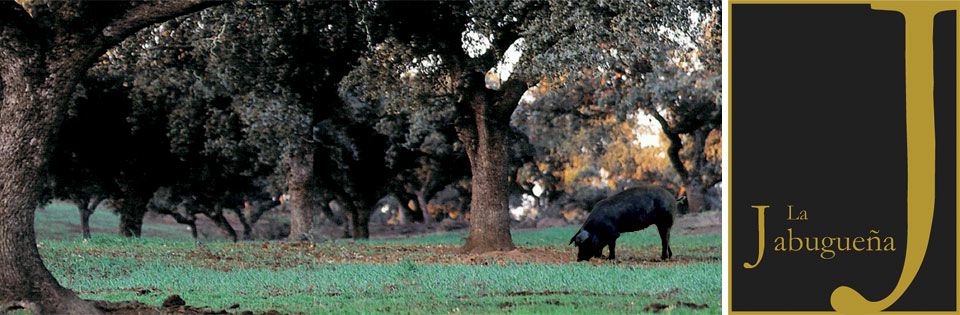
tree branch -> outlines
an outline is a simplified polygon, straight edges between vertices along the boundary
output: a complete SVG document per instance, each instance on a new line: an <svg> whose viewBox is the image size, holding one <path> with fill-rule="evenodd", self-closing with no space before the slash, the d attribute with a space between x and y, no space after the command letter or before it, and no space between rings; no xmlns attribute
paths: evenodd
<svg viewBox="0 0 960 315"><path fill-rule="evenodd" d="M102 32L102 38L108 47L116 44L140 30L153 24L169 20L184 15L199 11L206 8L226 3L225 1L215 0L163 0L139 5L138 5L126 11L122 16L105 27Z"/></svg>
<svg viewBox="0 0 960 315"><path fill-rule="evenodd" d="M656 109L651 106L642 106L646 112L655 118L661 126L664 134L666 135L670 142L667 152L669 158L671 162L678 174L685 183L688 180L690 176L689 172L683 164L679 154L683 146L682 140L679 133L671 127L667 121Z"/></svg>
<svg viewBox="0 0 960 315"><path fill-rule="evenodd" d="M669 124L665 118L658 112L654 106L642 106L645 111L650 115L654 117L661 126L664 133L669 134L677 134Z"/></svg>

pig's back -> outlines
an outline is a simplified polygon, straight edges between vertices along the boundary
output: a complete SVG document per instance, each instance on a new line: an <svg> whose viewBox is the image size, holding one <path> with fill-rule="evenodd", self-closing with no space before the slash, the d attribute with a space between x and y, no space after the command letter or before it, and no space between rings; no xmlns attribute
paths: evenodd
<svg viewBox="0 0 960 315"><path fill-rule="evenodd" d="M641 186L631 188L607 198L597 203L588 217L588 223L595 218L598 223L607 223L616 222L618 232L630 232L640 230L669 216L671 220L676 208L673 196L663 188L651 186Z"/></svg>

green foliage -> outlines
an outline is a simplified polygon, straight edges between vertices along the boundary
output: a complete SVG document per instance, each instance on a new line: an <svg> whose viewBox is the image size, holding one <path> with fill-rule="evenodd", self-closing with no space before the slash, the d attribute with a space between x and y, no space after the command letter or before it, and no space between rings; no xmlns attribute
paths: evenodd
<svg viewBox="0 0 960 315"><path fill-rule="evenodd" d="M557 191L571 195L587 186L601 190L601 166L622 186L637 181L676 182L676 175L649 167L650 152L629 149L632 123L640 112L662 113L665 128L684 135L717 129L719 116L719 1L614 0L580 4L551 0L474 2L452 1L404 2L382 1L320 2L247 1L216 7L145 29L106 54L89 75L91 89L77 101L77 126L92 125L86 103L126 104L127 111L108 117L124 120L114 137L84 136L132 146L149 153L121 159L124 170L98 170L95 154L71 155L85 148L65 146L56 166L60 188L102 189L115 177L123 178L112 199L149 199L160 188L166 205L217 216L221 208L238 207L243 199L273 197L289 190L291 167L310 166L324 199L337 198L350 210L365 209L390 192L408 201L416 193L427 198L469 176L466 145L459 135L477 121L500 120L514 109L514 100L530 85L538 100L521 104L512 116L513 132L509 149L519 188L530 195L535 182L547 190L545 199L557 198ZM477 81L477 75L500 69L512 46L521 52L509 79L487 77L492 85L517 88L495 119L471 110L470 100L477 95L498 95ZM695 172L690 176L709 176L719 165L717 157L701 162L698 146L679 153ZM61 189L58 196L76 192ZM293 163L309 156L313 161Z"/></svg>
<svg viewBox="0 0 960 315"><path fill-rule="evenodd" d="M706 183L719 176L719 159L702 160L705 147L694 137L695 133L707 134L712 130L719 130L720 106L720 72L719 1L671 1L595 1L586 5L547 0L546 10L521 33L529 50L538 52L519 71L543 76L532 93L538 96L535 101L521 104L513 115L511 124L529 138L536 163L526 166L527 181L537 181L548 191L561 192L560 205L576 199L572 194L583 190L610 187L614 190L640 182L653 183L677 190L689 180L703 176ZM666 140L676 143L678 168L666 168L673 159L672 148L641 148L634 142L644 114L655 117L661 131L677 136Z"/></svg>

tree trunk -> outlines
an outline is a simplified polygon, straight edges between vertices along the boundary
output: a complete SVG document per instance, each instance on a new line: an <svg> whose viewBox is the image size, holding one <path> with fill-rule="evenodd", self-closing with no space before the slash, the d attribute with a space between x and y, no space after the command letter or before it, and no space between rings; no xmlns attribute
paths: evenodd
<svg viewBox="0 0 960 315"><path fill-rule="evenodd" d="M85 239L91 238L89 223L89 218L93 213L93 209L89 209L86 200L77 204L80 213L80 217L82 233L82 237Z"/></svg>
<svg viewBox="0 0 960 315"><path fill-rule="evenodd" d="M208 216L224 233L232 242L238 242L238 235L233 227L229 223L223 215L221 208L217 207L212 214L208 214Z"/></svg>
<svg viewBox="0 0 960 315"><path fill-rule="evenodd" d="M325 217L338 226L343 226L345 220L342 215L334 212L330 206L330 202L323 202L321 201L319 205L322 213Z"/></svg>
<svg viewBox="0 0 960 315"><path fill-rule="evenodd" d="M287 189L289 198L288 202L291 208L290 215L290 232L288 236L288 240L297 241L309 239L309 233L313 225L313 218L316 212L316 206L318 202L317 194L314 184L313 172L314 162L314 155L312 152L300 155L292 155L287 159L289 170L287 176Z"/></svg>
<svg viewBox="0 0 960 315"><path fill-rule="evenodd" d="M242 209L236 208L231 208L231 211L236 214L243 228L242 233L242 238L245 240L252 240L252 229L251 225L244 214Z"/></svg>
<svg viewBox="0 0 960 315"><path fill-rule="evenodd" d="M691 213L697 213L703 211L706 205L705 199L706 195L706 187L698 180L691 180L684 183L684 189L686 193L688 211Z"/></svg>
<svg viewBox="0 0 960 315"><path fill-rule="evenodd" d="M153 208L156 212L162 214L169 215L175 219L177 223L187 225L191 232L192 236L194 240L198 240L198 233L196 223L196 218L192 213L187 213L187 215L183 215L177 210L171 210L164 208L157 207Z"/></svg>
<svg viewBox="0 0 960 315"><path fill-rule="evenodd" d="M45 169L52 149L50 144L65 114L66 102L72 92L80 72L76 69L63 69L52 67L64 71L48 78L43 69L49 69L38 51L20 51L21 55L9 55L0 50L0 55L4 60L0 70L3 95L0 104L0 219L0 297L0 313L17 309L26 309L35 313L54 313L93 314L100 313L92 305L81 300L74 292L61 286L43 264L37 247L34 226L34 212L38 206Z"/></svg>
<svg viewBox="0 0 960 315"><path fill-rule="evenodd" d="M463 249L467 252L478 253L493 251L506 251L514 248L509 228L508 191L508 161L506 132L501 128L506 126L488 126L495 122L485 121L482 116L478 116L477 123L477 144L476 151L470 159L472 175L471 185L470 222L470 232Z"/></svg>
<svg viewBox="0 0 960 315"><path fill-rule="evenodd" d="M82 236L85 240L91 237L89 225L89 218L94 212L99 204L101 199L98 197L76 196L73 202L77 206L80 217Z"/></svg>
<svg viewBox="0 0 960 315"><path fill-rule="evenodd" d="M515 248L510 231L510 221L508 203L510 178L508 148L509 118L525 88L512 81L510 85L504 84L502 94L487 90L479 91L469 100L472 111L473 121L463 122L458 128L458 133L466 148L471 166L472 177L471 181L470 224L469 235L463 248L463 252L476 253L511 250ZM478 83L474 82L482 88L484 83Z"/></svg>
<svg viewBox="0 0 960 315"><path fill-rule="evenodd" d="M706 198L708 189L721 179L719 176L709 176L708 163L705 150L706 146L706 140L712 130L709 127L705 126L694 131L691 135L691 155L692 167L688 177L684 184L687 195L688 206L691 213L706 211L709 205Z"/></svg>
<svg viewBox="0 0 960 315"><path fill-rule="evenodd" d="M398 224L403 225L409 224L410 220L409 215L409 210L405 204L398 198L395 196L397 203L397 218Z"/></svg>
<svg viewBox="0 0 960 315"><path fill-rule="evenodd" d="M33 221L52 148L52 139L56 138L76 85L89 67L109 48L144 27L217 4L213 2L166 1L159 5L152 3L140 4L111 20L88 21L84 27L77 27L75 21L86 21L102 15L102 11L92 7L77 11L71 6L61 6L65 12L39 11L35 20L20 4L0 4L0 74L2 93L0 104L0 219L0 312L23 308L35 313L78 314L100 314L93 305L82 300L73 292L62 287L43 264L37 248Z"/></svg>
<svg viewBox="0 0 960 315"><path fill-rule="evenodd" d="M195 221L189 221L191 222L183 223L184 224L188 225L189 230L190 228L192 238L199 243L199 240L197 226Z"/></svg>
<svg viewBox="0 0 960 315"><path fill-rule="evenodd" d="M143 216L135 214L127 213L121 213L120 216L119 230L121 235L125 237L141 237Z"/></svg>
<svg viewBox="0 0 960 315"><path fill-rule="evenodd" d="M251 227L256 226L256 224L264 214L272 209L277 206L282 204L278 201L271 200L265 201L254 200L245 204L245 215L249 224Z"/></svg>
<svg viewBox="0 0 960 315"><path fill-rule="evenodd" d="M423 222L428 225L432 223L434 219L430 214L427 207L428 203L426 199L426 188L424 187L417 191L416 194L417 206L419 207L423 217Z"/></svg>
<svg viewBox="0 0 960 315"><path fill-rule="evenodd" d="M122 236L129 237L140 237L141 235L143 220L146 212L147 202L137 197L132 197L121 201L119 209L120 214L119 231Z"/></svg>
<svg viewBox="0 0 960 315"><path fill-rule="evenodd" d="M706 191L713 183L707 183L704 174L707 162L704 150L706 138L712 130L711 126L701 122L696 128L687 126L689 130L678 130L670 125L663 116L653 108L646 108L646 112L654 117L660 124L664 133L670 142L667 153L672 165L680 177L687 197L687 208L690 213L695 213L703 211L706 205ZM690 151L692 155L690 159L692 163L691 168L688 170L680 156L680 152L683 148L684 144L681 137L681 133L689 133L692 139Z"/></svg>
<svg viewBox="0 0 960 315"><path fill-rule="evenodd" d="M351 215L352 231L352 237L355 239L369 239L369 221L371 214L371 210L364 205L354 202L349 207L349 211Z"/></svg>

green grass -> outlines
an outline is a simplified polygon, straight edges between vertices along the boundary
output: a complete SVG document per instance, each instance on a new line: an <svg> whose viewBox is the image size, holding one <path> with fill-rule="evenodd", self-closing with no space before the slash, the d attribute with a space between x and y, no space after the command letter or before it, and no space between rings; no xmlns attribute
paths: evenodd
<svg viewBox="0 0 960 315"><path fill-rule="evenodd" d="M570 238L578 231L578 227L565 227L536 230L514 230L512 234L515 245L524 247L570 247L569 242ZM409 238L379 240L375 239L362 242L369 244L401 244L424 245L462 245L467 234L466 230L457 232L422 235ZM684 235L675 233L671 238L671 249L686 249L684 248L719 246L721 241L719 234ZM661 241L655 228L649 228L637 232L623 234L617 241L618 246L633 247L659 247Z"/></svg>
<svg viewBox="0 0 960 315"><path fill-rule="evenodd" d="M70 203L54 202L36 212L35 224L38 238L45 240L55 239L60 240L77 239L80 235L80 217L76 206ZM119 229L119 216L107 207L102 205L90 216L90 226L93 234L102 233L116 234ZM183 225L175 225L153 224L145 222L142 231L142 236L182 240L188 240L192 237Z"/></svg>
<svg viewBox="0 0 960 315"><path fill-rule="evenodd" d="M47 265L62 284L80 293L83 298L117 301L134 300L157 306L170 294L179 294L192 306L225 309L237 302L241 307L230 311L250 310L256 312L275 310L285 313L583 313L641 313L653 303L669 305L672 313L720 313L720 240L718 235L674 235L672 245L676 255L694 259L689 263L661 263L635 264L603 262L579 263L502 263L496 264L430 263L426 256L460 257L449 251L462 244L464 233L444 233L394 240L337 241L312 244L298 244L259 241L246 243L208 242L200 246L190 240L153 237L126 239L111 235L95 234L93 239L85 241L46 229L56 225L38 226L41 252ZM524 248L540 248L574 256L576 250L566 244L576 228L552 228L541 230L513 231L515 243ZM626 234L618 243L618 255L654 255L659 254L659 240L654 230ZM55 223L68 218L45 218L52 211L38 212L38 222ZM373 258L386 256L398 259L392 262L375 263ZM97 223L107 227L114 223L104 215ZM157 226L153 231L163 234L165 226ZM706 305L706 309L684 305Z"/></svg>

